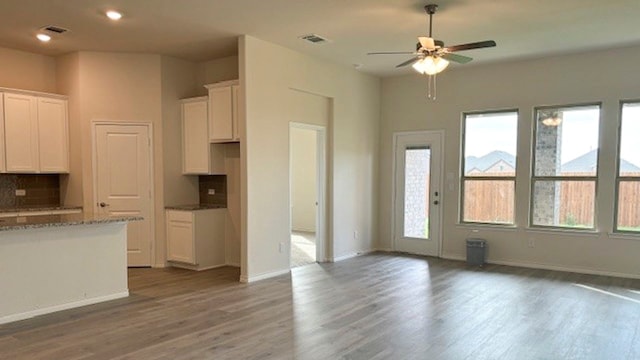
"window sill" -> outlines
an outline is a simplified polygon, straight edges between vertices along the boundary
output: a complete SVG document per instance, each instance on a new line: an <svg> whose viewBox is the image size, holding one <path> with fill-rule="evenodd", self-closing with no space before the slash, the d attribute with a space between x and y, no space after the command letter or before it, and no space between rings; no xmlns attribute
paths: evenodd
<svg viewBox="0 0 640 360"><path fill-rule="evenodd" d="M511 224L500 224L478 223L456 223L456 227L460 229L466 229L471 231L476 230L487 230L504 231L513 232L518 231L518 226Z"/></svg>
<svg viewBox="0 0 640 360"><path fill-rule="evenodd" d="M601 234L601 232L591 229L578 230L578 229L549 228L548 228L529 227L524 230L529 233L553 234L560 235L580 236L599 237Z"/></svg>
<svg viewBox="0 0 640 360"><path fill-rule="evenodd" d="M640 234L628 233L612 232L607 233L607 234L610 239L627 240L633 240L640 241Z"/></svg>

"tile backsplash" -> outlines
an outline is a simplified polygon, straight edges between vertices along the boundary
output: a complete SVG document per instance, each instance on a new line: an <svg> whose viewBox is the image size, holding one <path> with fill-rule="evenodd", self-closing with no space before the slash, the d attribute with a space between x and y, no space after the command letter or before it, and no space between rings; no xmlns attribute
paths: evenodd
<svg viewBox="0 0 640 360"><path fill-rule="evenodd" d="M220 205L227 206L227 198L226 175L207 175L205 176L199 176L199 194L200 204L215 205ZM209 190L211 189L216 193L212 195L209 195Z"/></svg>
<svg viewBox="0 0 640 360"><path fill-rule="evenodd" d="M46 206L60 206L60 176L57 174L0 174L0 208L12 208ZM25 196L16 196L16 190L24 190Z"/></svg>

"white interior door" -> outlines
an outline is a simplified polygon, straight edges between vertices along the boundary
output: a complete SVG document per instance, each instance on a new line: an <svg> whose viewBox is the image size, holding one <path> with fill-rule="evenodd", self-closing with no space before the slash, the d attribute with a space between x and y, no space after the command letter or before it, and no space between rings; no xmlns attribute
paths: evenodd
<svg viewBox="0 0 640 360"><path fill-rule="evenodd" d="M95 204L97 213L113 216L124 215L141 215L145 220L128 223L128 266L150 266L151 262L153 230L151 186L152 182L151 171L151 145L149 127L145 125L117 125L95 124L96 180L96 199Z"/></svg>
<svg viewBox="0 0 640 360"><path fill-rule="evenodd" d="M398 251L431 256L440 256L441 201L442 195L440 187L441 181L442 149L442 132L412 132L394 134L395 151L394 232L394 249Z"/></svg>

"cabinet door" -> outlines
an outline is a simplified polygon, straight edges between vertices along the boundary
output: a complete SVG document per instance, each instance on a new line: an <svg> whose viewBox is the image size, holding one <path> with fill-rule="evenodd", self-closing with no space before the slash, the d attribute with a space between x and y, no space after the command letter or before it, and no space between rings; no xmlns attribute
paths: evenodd
<svg viewBox="0 0 640 360"><path fill-rule="evenodd" d="M242 121L243 107L244 105L241 98L239 89L239 85L233 85L232 88L233 113L233 119L232 123L233 129L233 141L240 141L240 131L239 127Z"/></svg>
<svg viewBox="0 0 640 360"><path fill-rule="evenodd" d="M188 174L208 174L210 170L209 167L210 162L207 117L207 100L182 103L183 152L183 173Z"/></svg>
<svg viewBox="0 0 640 360"><path fill-rule="evenodd" d="M58 99L38 98L38 127L39 171L45 173L64 173L69 171L68 156L68 128L67 101Z"/></svg>
<svg viewBox="0 0 640 360"><path fill-rule="evenodd" d="M209 89L209 140L212 142L221 142L233 140L233 111L232 90L231 86L224 86L226 87L213 88Z"/></svg>
<svg viewBox="0 0 640 360"><path fill-rule="evenodd" d="M32 96L4 93L5 134L6 164L7 172L22 173L34 173L38 171L38 143L37 98Z"/></svg>
<svg viewBox="0 0 640 360"><path fill-rule="evenodd" d="M195 264L195 255L193 225L192 223L175 221L168 220L167 223L167 240L168 244L167 255L167 259L171 261L175 261L192 264Z"/></svg>

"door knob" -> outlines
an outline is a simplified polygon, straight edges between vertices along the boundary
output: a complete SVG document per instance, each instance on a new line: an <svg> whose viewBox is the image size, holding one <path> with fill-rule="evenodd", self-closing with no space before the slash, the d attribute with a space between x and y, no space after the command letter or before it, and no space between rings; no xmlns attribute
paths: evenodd
<svg viewBox="0 0 640 360"><path fill-rule="evenodd" d="M100 202L99 205L99 206L104 208L105 207L109 206L110 205L104 202Z"/></svg>
<svg viewBox="0 0 640 360"><path fill-rule="evenodd" d="M438 199L437 201L436 199L433 203L434 205L438 205L439 203Z"/></svg>

